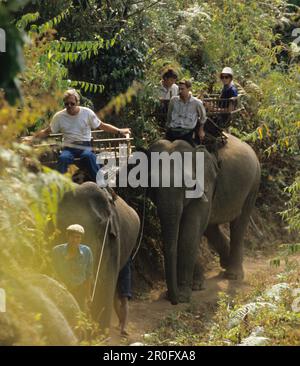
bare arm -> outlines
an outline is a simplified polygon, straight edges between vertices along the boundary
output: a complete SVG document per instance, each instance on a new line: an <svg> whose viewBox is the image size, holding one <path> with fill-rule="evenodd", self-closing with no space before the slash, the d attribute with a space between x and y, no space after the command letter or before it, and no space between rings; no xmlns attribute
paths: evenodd
<svg viewBox="0 0 300 366"><path fill-rule="evenodd" d="M203 102L200 102L197 107L198 113L198 118L201 126L204 126L205 123L207 118L206 113L206 111L203 104L201 103Z"/></svg>
<svg viewBox="0 0 300 366"><path fill-rule="evenodd" d="M131 134L131 129L129 128L122 128L120 129L110 124L109 124L102 122L100 125L100 129L106 132L113 133L121 133L122 135Z"/></svg>
<svg viewBox="0 0 300 366"><path fill-rule="evenodd" d="M42 139L48 137L52 131L51 132L51 127L49 126L37 132L33 135L33 138L40 139Z"/></svg>
<svg viewBox="0 0 300 366"><path fill-rule="evenodd" d="M200 139L201 142L205 137L204 125L200 125L198 133L198 135Z"/></svg>
<svg viewBox="0 0 300 366"><path fill-rule="evenodd" d="M35 133L31 136L27 136L23 138L22 137L22 141L29 144L35 141L36 140L43 139L48 137L52 131L50 126L47 127Z"/></svg>
<svg viewBox="0 0 300 366"><path fill-rule="evenodd" d="M198 113L200 126L199 128L198 135L200 139L200 141L203 141L205 137L205 135L204 126L207 118L206 113L206 111L202 103L199 103L198 108Z"/></svg>

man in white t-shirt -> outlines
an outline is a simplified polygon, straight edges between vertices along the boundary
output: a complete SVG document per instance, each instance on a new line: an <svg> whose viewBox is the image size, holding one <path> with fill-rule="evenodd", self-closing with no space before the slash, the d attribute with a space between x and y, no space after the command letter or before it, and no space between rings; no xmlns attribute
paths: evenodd
<svg viewBox="0 0 300 366"><path fill-rule="evenodd" d="M72 164L75 158L79 158L84 163L90 177L95 182L99 168L96 162L96 157L91 148L91 131L96 128L113 133L120 133L123 135L130 134L131 130L128 128L124 128L120 129L112 125L102 122L91 109L79 106L80 100L79 94L73 88L65 92L63 101L64 101L65 108L55 114L49 126L46 128L36 133L33 137L33 139L45 138L51 133L62 133L64 147L58 159L57 170L62 173L66 173L70 164Z"/></svg>

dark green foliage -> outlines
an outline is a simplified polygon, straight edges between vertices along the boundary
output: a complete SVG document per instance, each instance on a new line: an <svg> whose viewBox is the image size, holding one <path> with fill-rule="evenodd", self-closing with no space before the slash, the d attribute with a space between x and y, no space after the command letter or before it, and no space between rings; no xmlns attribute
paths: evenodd
<svg viewBox="0 0 300 366"><path fill-rule="evenodd" d="M21 96L20 91L16 75L23 69L24 65L22 50L22 48L24 41L22 33L18 30L13 22L13 12L17 10L21 6L26 4L27 0L12 0L5 4L0 4L0 26L5 31L6 37L6 52L0 54L0 87L5 90L7 100L12 104Z"/></svg>

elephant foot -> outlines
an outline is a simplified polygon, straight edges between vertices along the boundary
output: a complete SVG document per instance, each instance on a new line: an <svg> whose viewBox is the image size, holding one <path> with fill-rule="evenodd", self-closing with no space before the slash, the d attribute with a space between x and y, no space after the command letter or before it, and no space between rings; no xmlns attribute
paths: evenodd
<svg viewBox="0 0 300 366"><path fill-rule="evenodd" d="M234 281L243 280L244 278L244 274L243 269L236 270L228 269L224 272L223 277L229 280L236 280Z"/></svg>
<svg viewBox="0 0 300 366"><path fill-rule="evenodd" d="M222 268L226 270L227 268L228 270L229 264L229 257L224 255L225 256L221 255L220 256L220 265Z"/></svg>
<svg viewBox="0 0 300 366"><path fill-rule="evenodd" d="M161 295L161 298L166 300L170 302L173 305L177 305L179 302L178 298L173 296L172 298L169 294L169 291L167 291L165 292Z"/></svg>
<svg viewBox="0 0 300 366"><path fill-rule="evenodd" d="M180 288L179 290L179 294L178 299L179 303L189 303L191 299L192 293L192 289L190 288Z"/></svg>

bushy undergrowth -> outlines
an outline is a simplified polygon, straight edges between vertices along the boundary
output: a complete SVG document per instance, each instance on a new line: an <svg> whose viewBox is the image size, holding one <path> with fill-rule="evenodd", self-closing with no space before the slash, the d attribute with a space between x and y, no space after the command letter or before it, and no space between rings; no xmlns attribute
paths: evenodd
<svg viewBox="0 0 300 366"><path fill-rule="evenodd" d="M299 345L300 339L299 327L300 323L299 293L300 281L299 258L291 257L287 259L285 266L278 268L273 266L268 269L261 270L249 277L247 289L238 291L236 295L231 296L223 292L219 293L217 304L203 305L199 306L195 302L185 310L174 312L163 320L158 328L153 330L145 339L145 343L159 345L191 345L195 346L206 345L214 345L231 346L243 344L260 345Z"/></svg>

